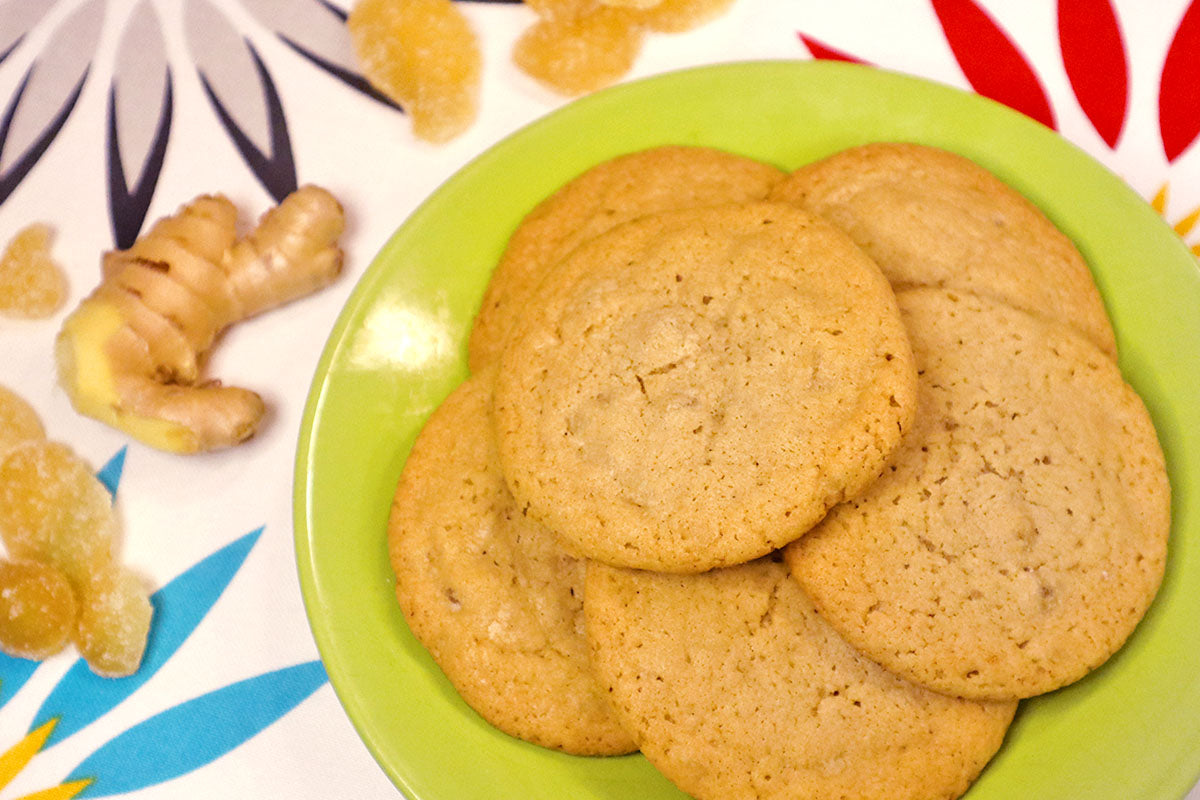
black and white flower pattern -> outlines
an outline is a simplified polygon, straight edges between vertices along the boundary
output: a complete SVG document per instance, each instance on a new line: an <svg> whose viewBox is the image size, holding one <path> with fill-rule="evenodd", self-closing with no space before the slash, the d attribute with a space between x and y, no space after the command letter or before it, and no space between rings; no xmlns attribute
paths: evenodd
<svg viewBox="0 0 1200 800"><path fill-rule="evenodd" d="M325 0L243 0L239 4L217 0L81 0L0 0L0 185L0 205L8 200L70 123L80 96L103 58L109 79L104 132L108 210L114 245L127 248L140 232L160 176L176 118L179 81L197 80L210 107L249 170L277 202L297 187L297 167L282 99L270 67L254 37L276 37L315 67L336 77L348 87L387 105L393 105L368 84L355 65L343 9ZM104 30L121 31L112 56L101 45ZM231 14L248 15L253 25L231 18ZM182 41L184 48L167 44Z"/></svg>

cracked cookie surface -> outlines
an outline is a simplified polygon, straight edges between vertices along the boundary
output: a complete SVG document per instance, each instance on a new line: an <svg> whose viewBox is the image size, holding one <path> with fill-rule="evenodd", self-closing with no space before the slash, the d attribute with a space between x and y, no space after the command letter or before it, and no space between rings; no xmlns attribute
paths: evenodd
<svg viewBox="0 0 1200 800"><path fill-rule="evenodd" d="M663 146L620 156L588 169L538 205L517 227L492 275L471 332L468 351L471 368L475 371L498 358L507 335L533 298L537 286L552 266L578 245L626 221L652 213L726 203L761 200L785 174L778 168L741 156L709 148L690 146Z"/></svg>
<svg viewBox="0 0 1200 800"><path fill-rule="evenodd" d="M682 789L700 800L842 799L921 800L958 797L999 747L1016 708L1016 702L975 702L952 698L908 683L857 653L822 620L781 562L768 557L750 563L697 575L671 575L588 564L585 600L586 627L597 679L609 689L617 712L650 762Z"/></svg>
<svg viewBox="0 0 1200 800"><path fill-rule="evenodd" d="M1117 346L1104 304L1087 265L1074 244L1035 206L987 170L966 158L932 147L902 143L875 143L845 150L801 168L773 188L770 199L793 202L828 219L847 234L874 259L897 290L918 286L938 286L992 297L1031 312L1072 325L1114 359Z"/></svg>
<svg viewBox="0 0 1200 800"><path fill-rule="evenodd" d="M1169 526L1170 490L1154 428L1142 403L1104 353L1070 329L984 298L932 289L916 289L897 293L919 369L918 419L883 475L863 496L832 511L813 532L784 551L794 576L834 627L864 653L895 672L939 691L976 698L1020 698L1043 693L1074 681L1102 663L1121 646L1146 611L1162 579Z"/></svg>
<svg viewBox="0 0 1200 800"><path fill-rule="evenodd" d="M501 463L510 488L522 507L586 556L616 565L674 572L694 572L751 560L803 535L834 504L861 491L876 477L913 417L916 379L911 353L891 289L876 266L840 232L816 217L786 204L750 203L651 215L622 225L580 247L550 274L502 355L495 388L495 418Z"/></svg>
<svg viewBox="0 0 1200 800"><path fill-rule="evenodd" d="M498 466L489 418L492 373L486 371L462 384L431 416L408 457L393 502L388 529L389 557L397 579L396 596L414 635L423 643L464 700L494 726L523 740L581 755L606 755L630 752L635 746L613 717L610 707L591 676L582 626L583 562L567 553L549 530L523 516L506 489Z"/></svg>

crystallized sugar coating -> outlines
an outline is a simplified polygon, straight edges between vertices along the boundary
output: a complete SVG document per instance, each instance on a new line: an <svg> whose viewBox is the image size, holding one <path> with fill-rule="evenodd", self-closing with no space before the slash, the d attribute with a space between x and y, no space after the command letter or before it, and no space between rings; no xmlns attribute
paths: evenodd
<svg viewBox="0 0 1200 800"><path fill-rule="evenodd" d="M513 62L527 74L553 89L568 95L579 95L605 87L615 82L630 70L639 53L645 36L631 9L599 5L575 16L565 17L558 16L541 19L523 32L514 45Z"/></svg>
<svg viewBox="0 0 1200 800"><path fill-rule="evenodd" d="M846 150L797 170L774 189L770 199L792 202L822 216L841 229L873 258L897 290L914 286L939 286L996 298L1014 306L1074 326L1112 358L1116 354L1115 338L1102 301L1087 265L1078 250L1034 205L975 162L939 149L911 144L876 143Z"/></svg>
<svg viewBox="0 0 1200 800"><path fill-rule="evenodd" d="M57 637L65 629L90 668L102 677L125 677L138 670L146 645L153 609L141 579L115 561L114 547L119 528L111 496L88 465L65 444L34 437L0 455L0 536L10 557L26 562L38 562L42 612L8 620L25 631L28 641L44 636L43 643L61 645Z"/></svg>
<svg viewBox="0 0 1200 800"><path fill-rule="evenodd" d="M891 290L875 265L833 227L787 204L752 203L656 214L622 225L578 248L547 277L502 356L496 381L495 418L502 470L518 503L585 555L614 565L692 573L756 558L802 535L833 505L859 492L878 475L914 412L915 376L910 351Z"/></svg>
<svg viewBox="0 0 1200 800"><path fill-rule="evenodd" d="M394 500L389 525L389 554L397 579L396 594L413 634L424 644L467 703L496 727L529 742L578 754L600 755L630 752L635 746L612 716L610 707L593 680L588 667L582 615L583 562L567 553L548 530L522 515L506 488L498 467L489 419L492 371L484 372L461 385L430 418L409 455Z"/></svg>
<svg viewBox="0 0 1200 800"><path fill-rule="evenodd" d="M4 386L0 386L0 459L12 448L27 441L45 439L45 431L41 421L35 410L21 397Z"/></svg>
<svg viewBox="0 0 1200 800"><path fill-rule="evenodd" d="M23 560L12 561L0 559L0 651L14 657L41 660L61 651L69 640L74 627L76 615L76 599L70 583L62 572L52 565L35 561Z"/></svg>
<svg viewBox="0 0 1200 800"><path fill-rule="evenodd" d="M1105 661L1125 641L1147 609L1162 579L1169 523L1169 485L1155 431L1140 400L1105 354L1070 329L984 298L932 289L916 289L898 293L920 372L917 420L881 479L857 499L834 510L813 532L784 551L793 574L831 624L866 655L909 679L944 692L975 698L1019 698L1043 693L1076 680Z"/></svg>
<svg viewBox="0 0 1200 800"><path fill-rule="evenodd" d="M951 698L910 684L856 653L820 618L783 566L770 558L698 575L670 575L588 564L584 610L594 669L646 758L679 787L700 800L843 800L927 800L959 797L999 747L1016 708L1016 702L984 703Z"/></svg>
<svg viewBox="0 0 1200 800"><path fill-rule="evenodd" d="M679 146L664 146L620 156L587 170L538 205L517 227L492 275L469 339L469 358L472 371L496 360L512 327L534 297L536 287L555 263L583 242L633 218L662 211L762 199L783 174L779 169L750 159L708 148Z"/></svg>
<svg viewBox="0 0 1200 800"><path fill-rule="evenodd" d="M51 229L46 224L34 223L19 231L0 254L0 316L24 318L47 318L62 305L67 293L67 281L62 269L50 256Z"/></svg>
<svg viewBox="0 0 1200 800"><path fill-rule="evenodd" d="M61 569L76 587L95 571L112 560L118 527L111 497L86 463L65 444L40 439L26 442L0 456L0 536L11 558L50 562Z"/></svg>
<svg viewBox="0 0 1200 800"><path fill-rule="evenodd" d="M154 610L144 583L135 573L111 561L88 576L79 588L79 613L73 633L73 641L93 672L106 677L121 677L133 674L139 668L147 643Z"/></svg>
<svg viewBox="0 0 1200 800"><path fill-rule="evenodd" d="M653 5L642 10L637 17L638 22L650 30L658 32L676 33L693 29L726 12L735 0L661 0Z"/></svg>
<svg viewBox="0 0 1200 800"><path fill-rule="evenodd" d="M403 107L411 118L415 135L426 141L444 142L462 133L477 117L482 67L482 56L479 41L462 11L449 0L357 0L346 21L358 63L367 79L391 99Z"/></svg>

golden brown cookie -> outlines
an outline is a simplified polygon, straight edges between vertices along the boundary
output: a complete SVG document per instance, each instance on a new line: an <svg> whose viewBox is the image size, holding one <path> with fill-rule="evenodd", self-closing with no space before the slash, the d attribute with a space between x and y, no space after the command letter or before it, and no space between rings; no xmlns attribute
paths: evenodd
<svg viewBox="0 0 1200 800"><path fill-rule="evenodd" d="M750 560L799 537L837 503L858 493L875 478L912 417L916 381L910 351L890 287L876 266L835 228L790 204L752 203L656 214L619 226L579 247L550 273L502 355L496 381L495 416L501 465L518 503L583 554L615 565L678 572L695 572Z"/></svg>
<svg viewBox="0 0 1200 800"><path fill-rule="evenodd" d="M492 377L487 371L461 385L430 418L410 453L395 495L388 528L390 559L397 578L396 594L413 634L424 644L465 701L496 727L523 740L577 754L600 755L630 752L634 747L591 677L582 625L583 562L566 554L549 531L523 516L512 500L499 473L488 415Z"/></svg>
<svg viewBox="0 0 1200 800"><path fill-rule="evenodd" d="M587 631L597 679L609 689L614 707L646 757L676 785L700 800L765 800L801 798L808 800L922 800L958 797L1000 746L1016 707L1016 702L985 703L956 699L915 686L858 654L822 620L782 564L768 557L751 563L698 575L671 575L588 564L585 600Z"/></svg>
<svg viewBox="0 0 1200 800"><path fill-rule="evenodd" d="M984 298L934 289L916 289L897 293L921 375L916 422L882 477L864 495L832 511L815 530L784 552L796 578L834 628L865 654L908 679L947 693L976 698L1021 698L1046 692L1076 680L1105 661L1125 641L1150 604L1162 579L1169 525L1169 485L1154 428L1140 400L1105 354L1070 328Z"/></svg>
<svg viewBox="0 0 1200 800"><path fill-rule="evenodd" d="M529 302L538 283L555 263L581 243L623 222L660 211L762 199L785 174L777 168L747 158L705 147L664 146L617 157L585 171L538 205L514 232L491 278L469 338L469 363L473 371L498 358L506 336Z"/></svg>
<svg viewBox="0 0 1200 800"><path fill-rule="evenodd" d="M1003 300L1014 306L1074 326L1113 359L1116 353L1114 334L1088 266L1075 246L1030 202L979 165L963 157L939 149L912 144L876 143L846 150L798 170L773 189L771 199L792 202L823 216L845 232L876 261L897 290L913 286L942 286Z"/></svg>

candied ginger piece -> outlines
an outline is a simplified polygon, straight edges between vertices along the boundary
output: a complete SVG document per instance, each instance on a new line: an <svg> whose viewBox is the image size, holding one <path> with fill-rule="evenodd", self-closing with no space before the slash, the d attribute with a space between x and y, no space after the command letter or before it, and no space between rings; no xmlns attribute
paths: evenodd
<svg viewBox="0 0 1200 800"><path fill-rule="evenodd" d="M109 493L85 462L64 444L42 440L21 444L0 458L0 535L11 558L49 562L63 571L75 587L81 586L89 575L111 559L118 526Z"/></svg>
<svg viewBox="0 0 1200 800"><path fill-rule="evenodd" d="M638 13L638 21L652 31L664 33L675 33L693 29L725 13L733 4L734 0L662 0L649 8L644 9Z"/></svg>
<svg viewBox="0 0 1200 800"><path fill-rule="evenodd" d="M513 55L514 62L529 75L556 90L569 95L583 94L611 84L628 72L640 51L643 39L642 28L633 22L633 14L628 9L601 7L577 17L566 19L549 18L540 20L522 34L516 43Z"/></svg>
<svg viewBox="0 0 1200 800"><path fill-rule="evenodd" d="M73 639L78 650L93 672L104 677L124 677L136 672L141 663L147 642L153 610L146 590L139 576L113 563L109 563L97 570L80 589L78 614Z"/></svg>
<svg viewBox="0 0 1200 800"><path fill-rule="evenodd" d="M24 228L15 235L0 258L0 313L9 316L28 318L47 318L62 305L66 295L66 279L62 270L50 255L51 228L39 223Z"/></svg>
<svg viewBox="0 0 1200 800"><path fill-rule="evenodd" d="M77 612L75 596L70 583L63 573L51 565L33 561L0 561L0 651L18 658L42 660L61 651L70 638Z"/></svg>
<svg viewBox="0 0 1200 800"><path fill-rule="evenodd" d="M45 439L44 427L36 412L24 399L4 386L0 386L0 458L9 450L24 442Z"/></svg>
<svg viewBox="0 0 1200 800"><path fill-rule="evenodd" d="M347 22L358 62L369 82L400 105L411 117L415 136L431 142L448 141L469 127L477 115L482 59L479 43L467 20L450 0L360 0L349 14Z"/></svg>
<svg viewBox="0 0 1200 800"><path fill-rule="evenodd" d="M600 0L601 4L612 7L617 7L643 10L653 8L660 4L663 0Z"/></svg>
<svg viewBox="0 0 1200 800"><path fill-rule="evenodd" d="M574 19L597 8L602 0L523 0L524 4L533 10L541 17L547 19Z"/></svg>

